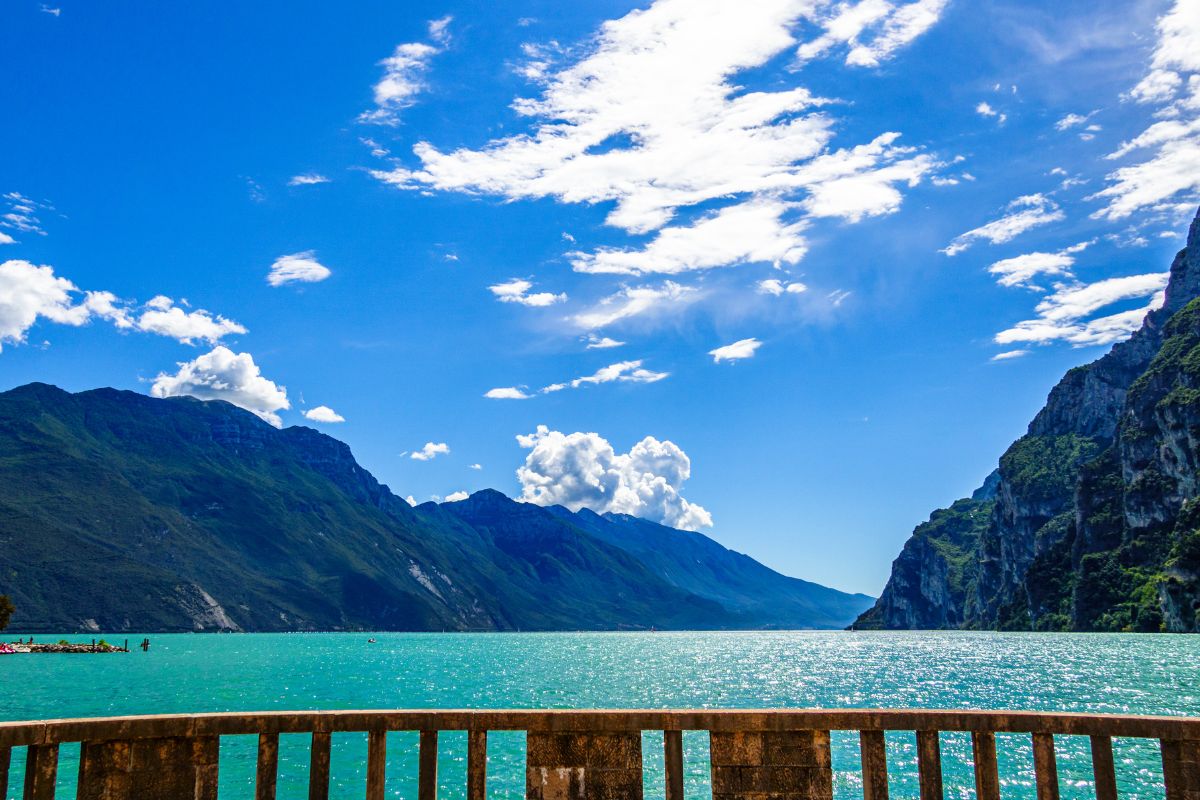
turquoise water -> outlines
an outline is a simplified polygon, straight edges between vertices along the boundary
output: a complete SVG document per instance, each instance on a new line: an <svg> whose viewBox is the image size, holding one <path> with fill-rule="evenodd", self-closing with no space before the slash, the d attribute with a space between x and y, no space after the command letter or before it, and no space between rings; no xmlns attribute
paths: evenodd
<svg viewBox="0 0 1200 800"><path fill-rule="evenodd" d="M1014 709L1200 716L1200 637L1159 635L936 633L715 633L376 634L377 644L366 644L367 634L153 635L151 651L125 654L0 656L0 720L151 713L358 708L586 708L857 707ZM1120 739L1115 745L1122 798L1162 797L1162 778L1156 743ZM497 797L523 796L523 734L494 732L489 739L489 795ZM253 797L254 737L225 737L221 753L221 797ZM361 798L365 784L365 735L334 736L333 796ZM1027 736L1000 736L998 740L1005 797L1032 797L1032 755ZM1092 797L1087 740L1059 737L1059 767L1064 797ZM416 734L389 734L389 796L415 797ZM440 798L464 797L466 734L442 733L439 768ZM306 797L307 736L282 736L279 798ZM947 799L973 796L967 735L943 734ZM893 798L916 797L915 748L911 734L888 734ZM860 789L856 734L833 734L837 797L852 798ZM707 736L685 733L688 798L707 798ZM647 797L662 797L661 733L646 733ZM60 769L60 796L72 797L77 747L64 747ZM15 752L8 797L18 798L23 758Z"/></svg>

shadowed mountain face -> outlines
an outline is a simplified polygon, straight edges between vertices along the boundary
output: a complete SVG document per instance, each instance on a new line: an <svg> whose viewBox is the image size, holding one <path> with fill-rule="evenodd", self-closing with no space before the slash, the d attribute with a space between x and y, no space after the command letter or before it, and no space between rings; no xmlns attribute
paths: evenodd
<svg viewBox="0 0 1200 800"><path fill-rule="evenodd" d="M347 445L308 428L275 429L249 413L223 402L153 398L109 388L71 394L40 383L0 393L0 590L15 601L14 631L260 630L331 629L455 630L790 627L839 627L847 624L872 601L783 576L702 536L635 520L517 503L495 491L483 491L460 503L410 507L356 463ZM693 552L706 554L703 569L690 567Z"/></svg>
<svg viewBox="0 0 1200 800"><path fill-rule="evenodd" d="M917 528L894 563L891 577L876 605L855 622L857 628L973 628L1023 630L1114 630L1200 632L1200 213L1190 227L1187 245L1174 259L1163 307L1148 314L1140 330L1100 359L1066 373L1026 432L1001 458L998 469L972 498L960 500Z"/></svg>

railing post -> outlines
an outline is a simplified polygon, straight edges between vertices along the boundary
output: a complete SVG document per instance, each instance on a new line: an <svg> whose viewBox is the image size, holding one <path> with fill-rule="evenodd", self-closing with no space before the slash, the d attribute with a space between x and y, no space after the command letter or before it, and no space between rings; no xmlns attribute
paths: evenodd
<svg viewBox="0 0 1200 800"><path fill-rule="evenodd" d="M312 736L310 754L309 785L309 800L328 800L329 792L331 749L331 733L326 731L313 731Z"/></svg>
<svg viewBox="0 0 1200 800"><path fill-rule="evenodd" d="M468 753L467 800L486 800L487 738L487 730L470 729L468 733Z"/></svg>
<svg viewBox="0 0 1200 800"><path fill-rule="evenodd" d="M977 731L972 734L972 746L977 800L1000 800L997 753L994 733L986 731Z"/></svg>
<svg viewBox="0 0 1200 800"><path fill-rule="evenodd" d="M889 791L887 769L885 736L883 730L861 730L860 735L860 745L863 781L864 800L889 800Z"/></svg>
<svg viewBox="0 0 1200 800"><path fill-rule="evenodd" d="M1195 800L1200 797L1200 740L1165 740L1160 740L1166 796L1166 800Z"/></svg>
<svg viewBox="0 0 1200 800"><path fill-rule="evenodd" d="M829 731L822 730L772 731L710 732L710 757L712 765L712 788L714 800L754 800L768 797L774 800L832 800L832 775Z"/></svg>
<svg viewBox="0 0 1200 800"><path fill-rule="evenodd" d="M366 796L367 800L384 800L386 788L386 732L383 728L369 731L368 738L368 755Z"/></svg>
<svg viewBox="0 0 1200 800"><path fill-rule="evenodd" d="M920 800L943 800L943 782L941 765L939 731L933 730L918 730L916 734L918 757L919 789Z"/></svg>
<svg viewBox="0 0 1200 800"><path fill-rule="evenodd" d="M260 733L258 743L258 748L255 791L256 800L275 800L276 792L278 757L278 733Z"/></svg>
<svg viewBox="0 0 1200 800"><path fill-rule="evenodd" d="M620 798L624 800L642 800L644 793L642 766L641 731L633 732L590 732L556 733L529 732L527 736L526 793L527 800L585 800L589 798Z"/></svg>
<svg viewBox="0 0 1200 800"><path fill-rule="evenodd" d="M436 800L438 786L437 781L438 730L424 730L420 731L419 754L418 800Z"/></svg>
<svg viewBox="0 0 1200 800"><path fill-rule="evenodd" d="M1090 740L1095 786L1095 795L1097 800L1117 800L1117 793L1112 742L1111 738L1107 736L1091 736Z"/></svg>
<svg viewBox="0 0 1200 800"><path fill-rule="evenodd" d="M682 730L664 730L664 739L665 795L666 800L684 800Z"/></svg>
<svg viewBox="0 0 1200 800"><path fill-rule="evenodd" d="M1032 736L1037 800L1059 800L1059 784L1053 735L1048 733L1034 733Z"/></svg>
<svg viewBox="0 0 1200 800"><path fill-rule="evenodd" d="M0 747L0 798L6 798L7 794L11 759L11 748L7 747Z"/></svg>
<svg viewBox="0 0 1200 800"><path fill-rule="evenodd" d="M55 744L29 745L27 749L24 788L24 800L53 800L55 795L59 745Z"/></svg>

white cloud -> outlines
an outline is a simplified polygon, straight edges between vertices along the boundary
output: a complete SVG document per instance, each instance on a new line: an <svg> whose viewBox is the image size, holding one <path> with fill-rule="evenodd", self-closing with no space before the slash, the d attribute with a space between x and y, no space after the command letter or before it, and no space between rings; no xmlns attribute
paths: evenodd
<svg viewBox="0 0 1200 800"><path fill-rule="evenodd" d="M310 250L278 257L271 266L267 278L269 284L276 287L291 283L309 283L323 281L331 276L331 270L317 261L315 251Z"/></svg>
<svg viewBox="0 0 1200 800"><path fill-rule="evenodd" d="M25 233L30 233L45 236L46 232L41 226L41 222L36 213L46 210L55 210L49 203L35 200L15 191L11 191L2 195L8 207L7 213L0 214L0 227ZM5 243L13 243L12 238L4 233Z"/></svg>
<svg viewBox="0 0 1200 800"><path fill-rule="evenodd" d="M800 294L805 292L809 289L804 283L798 282L785 282L780 279L765 279L759 281L756 285L758 293L776 296L781 296L786 293L789 294Z"/></svg>
<svg viewBox="0 0 1200 800"><path fill-rule="evenodd" d="M55 275L52 267L35 265L25 260L11 260L0 263L0 347L6 341L16 343L24 342L27 331L40 317L56 323L78 326L87 322L91 313L85 304L75 304L74 295L80 291L71 281Z"/></svg>
<svg viewBox="0 0 1200 800"><path fill-rule="evenodd" d="M448 494L444 499L444 501L449 503L458 502L468 499L469 495L467 492L460 490Z"/></svg>
<svg viewBox="0 0 1200 800"><path fill-rule="evenodd" d="M433 57L442 52L449 39L448 27L453 18L448 16L428 23L429 36L436 43L411 42L398 45L391 56L378 62L384 69L383 78L375 85L373 94L377 109L359 115L359 122L393 125L399 124L399 112L415 104L417 96L427 88L425 76Z"/></svg>
<svg viewBox="0 0 1200 800"><path fill-rule="evenodd" d="M613 382L638 383L654 383L669 377L669 372L656 372L643 368L643 360L630 360L609 365L600 369L591 375L581 377L562 383L551 384L542 389L541 393L550 393L560 391L567 388L579 388L586 385L594 385Z"/></svg>
<svg viewBox="0 0 1200 800"><path fill-rule="evenodd" d="M509 303L515 303L531 307L544 307L567 300L567 295L563 293L556 294L547 292L528 294L533 285L530 281L515 278L506 282L489 286L489 290L502 302Z"/></svg>
<svg viewBox="0 0 1200 800"><path fill-rule="evenodd" d="M994 244L1006 243L1031 228L1063 220L1065 215L1056 202L1040 193L1020 197L1012 201L1007 207L1008 212L1005 216L959 235L947 247L940 251L949 256L953 256L967 249L977 240L984 239Z"/></svg>
<svg viewBox="0 0 1200 800"><path fill-rule="evenodd" d="M594 334L589 334L586 339L587 342L586 349L609 349L622 346L626 343L606 336L601 337Z"/></svg>
<svg viewBox="0 0 1200 800"><path fill-rule="evenodd" d="M134 324L137 330L161 335L176 339L185 344L193 344L197 339L214 345L227 335L246 334L247 329L238 323L221 316L215 316L205 310L185 311L174 304L170 298L159 296L149 302ZM124 327L118 321L118 327Z"/></svg>
<svg viewBox="0 0 1200 800"><path fill-rule="evenodd" d="M939 18L946 0L903 3L881 0L836 5L828 0L764 0L746 5L716 0L659 0L605 24L576 60L560 69L543 57L526 76L540 85L538 97L516 99L514 109L532 122L529 131L491 140L481 147L444 151L425 141L413 147L420 165L373 172L376 177L405 190L435 190L496 195L512 200L550 197L564 203L613 203L607 222L632 234L658 233L648 244L631 247L574 248L567 256L578 271L623 274L672 274L756 261L794 263L804 255L803 232L807 216L854 220L895 211L902 201L900 186L913 186L940 165L929 156L896 144L899 133L885 132L859 147L831 149L836 121L828 111L837 106L799 86L772 91L744 91L736 79L740 73L757 68L795 47L802 62L846 44L850 66L875 66L928 29ZM667 227L680 211L706 204L701 218ZM817 41L798 41L816 27Z"/></svg>
<svg viewBox="0 0 1200 800"><path fill-rule="evenodd" d="M418 504L414 497L410 494L404 498L406 502L411 506L409 507L414 507Z"/></svg>
<svg viewBox="0 0 1200 800"><path fill-rule="evenodd" d="M441 443L427 442L421 449L410 454L411 459L423 461L429 461L435 458L439 455L445 455L450 453L450 447L445 443Z"/></svg>
<svg viewBox="0 0 1200 800"><path fill-rule="evenodd" d="M732 362L753 357L762 342L755 338L748 338L711 350L708 354L712 356L715 364L724 361Z"/></svg>
<svg viewBox="0 0 1200 800"><path fill-rule="evenodd" d="M324 405L315 407L304 412L304 417L317 422L326 423L341 423L346 419L330 408Z"/></svg>
<svg viewBox="0 0 1200 800"><path fill-rule="evenodd" d="M1074 255L1089 246L1091 242L1084 242L1054 253L1034 252L994 262L988 269L989 273L998 276L997 284L1007 287L1021 287L1041 289L1031 282L1038 275L1072 277L1070 270L1075 261Z"/></svg>
<svg viewBox="0 0 1200 800"><path fill-rule="evenodd" d="M14 244L16 240L7 234L0 232L0 245L5 244Z"/></svg>
<svg viewBox="0 0 1200 800"><path fill-rule="evenodd" d="M696 289L667 280L661 287L642 286L638 287L627 287L603 299L590 309L573 316L572 320L579 326L585 329L595 330L635 316L659 313L665 310L688 302L697 296Z"/></svg>
<svg viewBox="0 0 1200 800"><path fill-rule="evenodd" d="M470 465L469 464L469 468L473 470L482 470L482 465L478 463L475 463Z"/></svg>
<svg viewBox="0 0 1200 800"><path fill-rule="evenodd" d="M1026 349L1017 349L999 353L993 356L990 360L993 361L1001 361L1010 360L1022 357L1028 354L1030 351Z"/></svg>
<svg viewBox="0 0 1200 800"><path fill-rule="evenodd" d="M205 310L185 311L165 296L156 296L144 305L140 315L112 293L105 291L82 291L68 279L56 276L51 266L36 266L24 260L9 260L0 265L0 342L23 343L27 331L40 318L60 324L82 326L94 318L106 320L118 328L168 336L186 344L201 340L214 344L226 336L248 332L240 324Z"/></svg>
<svg viewBox="0 0 1200 800"><path fill-rule="evenodd" d="M663 228L651 242L641 249L601 248L592 253L574 251L567 254L575 271L589 273L632 274L656 273L671 274L733 265L749 262L796 263L805 255L804 223L783 223L782 218L789 206L776 200L752 200L723 208L704 217L689 227L675 226Z"/></svg>
<svg viewBox="0 0 1200 800"><path fill-rule="evenodd" d="M288 182L288 186L300 186L321 184L330 182L330 178L318 173L304 173L293 176Z"/></svg>
<svg viewBox="0 0 1200 800"><path fill-rule="evenodd" d="M1008 114L1003 114L991 107L991 103L985 101L979 103L976 107L976 113L980 116L990 116L1002 125L1008 121Z"/></svg>
<svg viewBox="0 0 1200 800"><path fill-rule="evenodd" d="M1152 103L1160 106L1155 115L1166 119L1151 125L1139 136L1123 144L1108 157L1116 160L1142 148L1153 150L1143 161L1118 168L1108 175L1109 186L1088 198L1106 200L1106 206L1095 213L1093 217L1119 220L1144 209L1181 213L1191 212L1200 196L1200 0L1175 0L1172 8L1157 21L1158 39L1148 72L1127 96L1138 103Z"/></svg>
<svg viewBox="0 0 1200 800"><path fill-rule="evenodd" d="M61 8L57 7L51 7L45 4L40 4L40 12L48 14L57 18L61 15Z"/></svg>
<svg viewBox="0 0 1200 800"><path fill-rule="evenodd" d="M1037 318L1020 322L995 336L994 341L999 344L1030 343L1044 344L1056 341L1064 341L1077 347L1108 344L1125 339L1140 327L1145 316L1149 311L1161 306L1169 273L1152 273L1103 280L1090 284L1061 284L1036 306ZM1101 309L1116 303L1141 298L1150 298L1147 305L1097 318L1088 318Z"/></svg>
<svg viewBox="0 0 1200 800"><path fill-rule="evenodd" d="M491 399L515 399L519 400L533 397L521 389L517 387L499 387L488 390L483 397Z"/></svg>
<svg viewBox="0 0 1200 800"><path fill-rule="evenodd" d="M210 352L191 361L178 363L179 369L175 375L160 373L152 384L151 395L161 398L187 395L204 400L224 400L253 413L275 427L283 427L277 412L291 408L284 388L265 378L249 353L236 354L224 346L217 346Z"/></svg>
<svg viewBox="0 0 1200 800"><path fill-rule="evenodd" d="M1055 129L1060 132L1068 130L1072 128L1084 125L1098 111L1093 111L1085 115L1070 113L1058 120L1055 124ZM1098 131L1099 126L1095 126Z"/></svg>
<svg viewBox="0 0 1200 800"><path fill-rule="evenodd" d="M534 434L517 436L518 443L531 451L517 472L522 488L521 500L545 506L559 504L575 511L586 507L598 513L623 513L645 518L680 529L695 530L713 525L711 515L702 507L689 502L680 493L691 472L690 458L673 442L647 437L634 445L628 453L618 454L609 442L595 433L560 433L540 424Z"/></svg>

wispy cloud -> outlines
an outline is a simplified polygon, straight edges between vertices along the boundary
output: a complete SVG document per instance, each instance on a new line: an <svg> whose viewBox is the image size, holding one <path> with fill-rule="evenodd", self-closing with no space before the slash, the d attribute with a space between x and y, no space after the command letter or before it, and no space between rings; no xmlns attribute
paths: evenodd
<svg viewBox="0 0 1200 800"><path fill-rule="evenodd" d="M449 28L452 18L448 16L427 23L429 38L434 43L422 42L411 42L398 45L391 56L379 62L384 69L384 75L374 88L375 109L359 115L359 122L389 125L398 125L400 118L400 112L414 104L417 98L427 87L426 76L431 60L443 51L449 40Z"/></svg>
<svg viewBox="0 0 1200 800"><path fill-rule="evenodd" d="M1022 196L1010 202L1006 209L1008 213L993 221L959 235L945 248L940 251L949 256L953 256L967 249L977 240L985 240L995 244L1004 243L1010 241L1031 228L1063 220L1066 216L1057 203L1042 193Z"/></svg>
<svg viewBox="0 0 1200 800"><path fill-rule="evenodd" d="M711 350L708 354L712 356L715 364L724 361L734 362L745 359L752 358L762 343L756 338L748 338Z"/></svg>
<svg viewBox="0 0 1200 800"><path fill-rule="evenodd" d="M296 175L289 179L288 186L302 186L323 184L331 182L327 176L317 173L305 173Z"/></svg>
<svg viewBox="0 0 1200 800"><path fill-rule="evenodd" d="M518 304L531 307L543 307L566 301L568 296L564 293L557 293L543 292L530 294L529 291L534 285L528 280L514 278L509 281L489 286L489 290L501 302Z"/></svg>
<svg viewBox="0 0 1200 800"><path fill-rule="evenodd" d="M317 261L315 251L310 250L282 256L275 260L271 266L267 278L269 284L276 287L292 283L308 283L324 281L333 274L329 268Z"/></svg>
<svg viewBox="0 0 1200 800"><path fill-rule="evenodd" d="M1088 284L1076 283L1060 285L1036 306L1037 318L1020 322L995 336L995 342L1002 345L1022 343L1039 344L1061 341L1077 347L1108 344L1125 339L1139 327L1149 311L1161 306L1169 273L1152 273L1103 280ZM1098 311L1119 302L1150 297L1147 305L1099 317L1091 316Z"/></svg>

